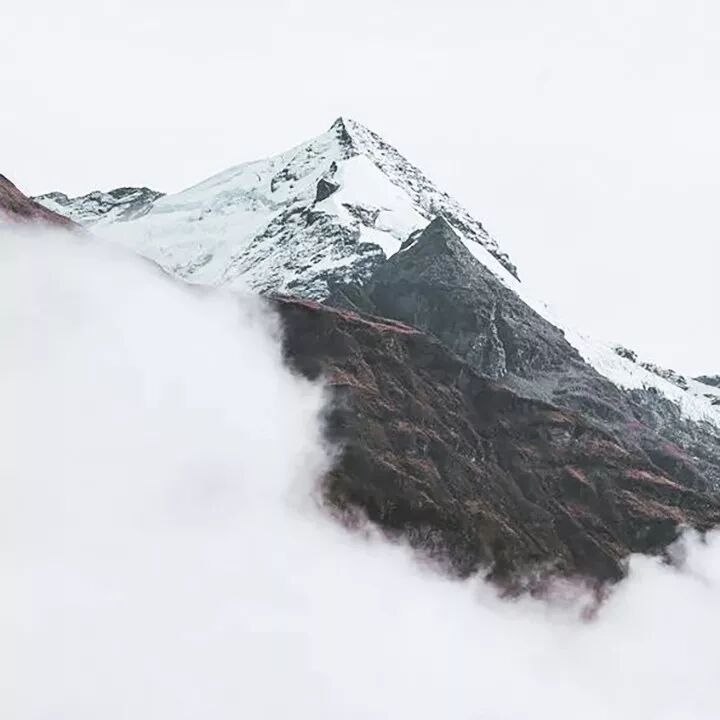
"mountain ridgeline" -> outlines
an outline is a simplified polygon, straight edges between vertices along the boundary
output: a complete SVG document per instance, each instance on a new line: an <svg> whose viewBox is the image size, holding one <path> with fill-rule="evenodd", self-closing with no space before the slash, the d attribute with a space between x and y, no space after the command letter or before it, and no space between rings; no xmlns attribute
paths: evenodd
<svg viewBox="0 0 720 720"><path fill-rule="evenodd" d="M534 571L586 574L601 580L621 577L624 559L630 552L661 552L684 525L706 530L720 522L720 384L712 376L691 379L640 361L631 350L592 341L526 292L514 264L482 224L379 136L354 121L340 118L323 134L275 157L237 165L180 193L166 195L144 188L123 188L73 199L57 192L37 197L36 202L87 226L99 240L118 243L150 259L184 281L203 285L250 288L270 295L285 323L287 360L308 377L322 377L336 392L327 430L344 450L323 486L328 505L350 524L363 515L463 574L484 566L504 582Z"/></svg>

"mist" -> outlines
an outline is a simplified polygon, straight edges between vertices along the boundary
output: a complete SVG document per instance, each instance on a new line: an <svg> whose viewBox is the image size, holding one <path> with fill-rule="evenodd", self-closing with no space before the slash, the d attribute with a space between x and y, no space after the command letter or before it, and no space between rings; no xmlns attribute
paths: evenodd
<svg viewBox="0 0 720 720"><path fill-rule="evenodd" d="M701 720L719 717L715 678L720 664L720 537L686 534L675 549L676 567L645 557L632 557L628 579L618 585L590 621L580 584L558 583L550 600L503 599L481 578L451 581L419 562L403 545L385 543L375 532L351 533L335 523L316 501L317 486L337 452L323 441L323 417L332 398L325 388L294 375L282 362L280 322L259 298L193 288L172 280L149 262L67 235L0 230L0 526L0 714L14 720L164 720L426 718L502 720Z"/></svg>

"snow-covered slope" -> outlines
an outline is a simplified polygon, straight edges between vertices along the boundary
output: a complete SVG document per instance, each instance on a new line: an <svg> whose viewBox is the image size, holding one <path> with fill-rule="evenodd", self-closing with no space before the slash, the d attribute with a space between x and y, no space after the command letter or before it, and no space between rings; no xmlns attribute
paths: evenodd
<svg viewBox="0 0 720 720"><path fill-rule="evenodd" d="M66 216L78 223L85 225L99 225L136 219L149 211L153 203L164 194L145 187L140 188L122 187L107 192L95 191L85 195L72 198L60 192L53 192L38 196L33 199L53 211Z"/></svg>
<svg viewBox="0 0 720 720"><path fill-rule="evenodd" d="M377 135L353 120L338 118L326 133L277 156L235 166L189 189L157 199L142 217L123 223L96 223L95 232L128 245L189 282L216 285L247 285L258 290L278 290L318 298L326 296L329 280L363 280L377 263L397 250L410 233L423 227L440 212L471 241L480 245L513 275L516 269L481 224ZM72 215L83 222L79 209Z"/></svg>

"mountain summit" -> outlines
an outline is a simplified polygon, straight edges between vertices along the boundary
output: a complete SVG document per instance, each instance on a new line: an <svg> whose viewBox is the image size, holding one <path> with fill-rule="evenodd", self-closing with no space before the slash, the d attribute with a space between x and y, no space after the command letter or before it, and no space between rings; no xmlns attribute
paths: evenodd
<svg viewBox="0 0 720 720"><path fill-rule="evenodd" d="M490 255L515 277L517 273L514 265L480 223L379 136L356 121L340 117L324 133L277 156L234 166L182 192L152 199L133 215L106 212L93 231L113 238L161 264L166 270L191 282L214 285L248 285L257 290L273 290L324 299L330 281L364 281L378 264L399 250L408 236L426 226L433 217L441 214L464 239ZM79 222L97 223L96 203L118 192L94 193L72 201L58 192L37 199L61 213L63 204Z"/></svg>

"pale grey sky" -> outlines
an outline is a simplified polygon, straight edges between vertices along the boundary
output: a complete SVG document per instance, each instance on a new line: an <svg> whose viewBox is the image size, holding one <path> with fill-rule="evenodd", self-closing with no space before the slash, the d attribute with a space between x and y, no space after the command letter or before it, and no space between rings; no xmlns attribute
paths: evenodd
<svg viewBox="0 0 720 720"><path fill-rule="evenodd" d="M688 373L720 372L718 327L720 262L718 204L720 153L720 4L711 0L481 0L341 2L337 0L241 2L39 0L0 11L0 66L3 71L3 99L0 105L0 169L30 194L59 189L72 194L126 184L149 185L165 191L178 190L232 164L278 152L325 130L338 114L352 116L378 132L477 215L516 261L522 277L578 326L593 334L627 343L646 357Z"/></svg>

